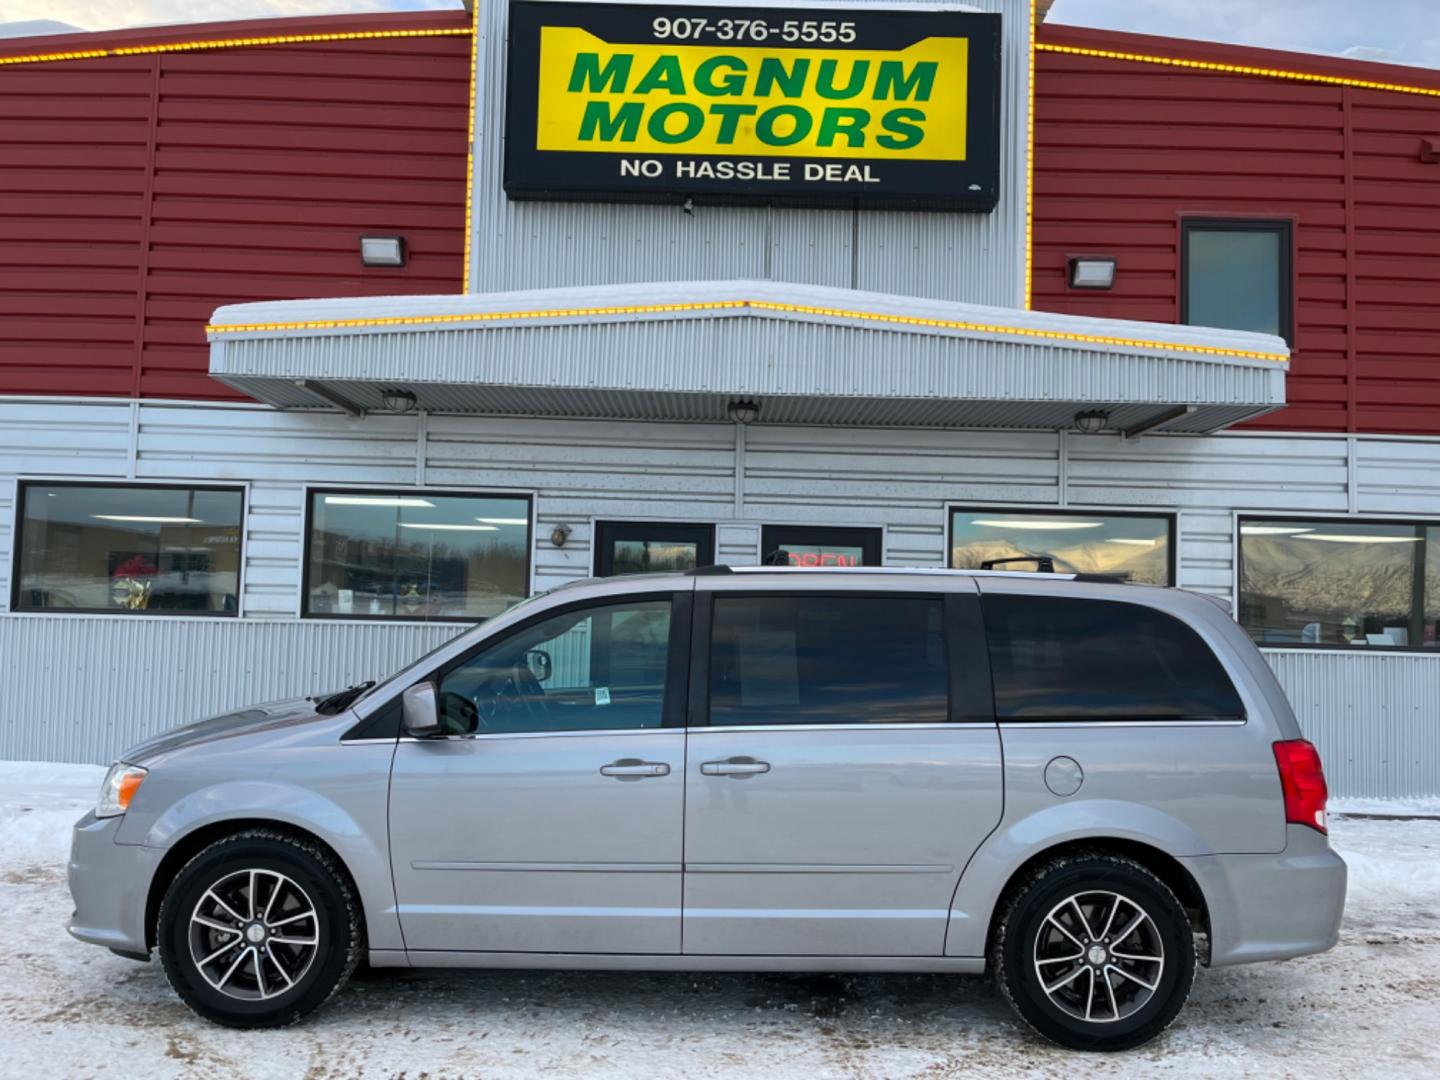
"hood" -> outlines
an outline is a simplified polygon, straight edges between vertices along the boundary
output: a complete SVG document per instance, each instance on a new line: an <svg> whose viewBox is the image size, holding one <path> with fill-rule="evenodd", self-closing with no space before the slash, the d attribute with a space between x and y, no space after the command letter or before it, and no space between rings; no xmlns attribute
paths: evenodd
<svg viewBox="0 0 1440 1080"><path fill-rule="evenodd" d="M335 717L317 712L317 698L297 697L249 706L190 723L167 731L133 747L120 756L120 760L133 764L145 764L173 751L198 744L268 729L276 729L319 721L332 721Z"/></svg>

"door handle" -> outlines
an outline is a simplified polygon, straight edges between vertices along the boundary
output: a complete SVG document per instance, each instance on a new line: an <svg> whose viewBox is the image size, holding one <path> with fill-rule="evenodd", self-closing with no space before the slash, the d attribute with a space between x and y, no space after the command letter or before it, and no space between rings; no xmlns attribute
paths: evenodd
<svg viewBox="0 0 1440 1080"><path fill-rule="evenodd" d="M703 775L742 777L766 773L771 769L770 763L749 758L734 758L726 760L701 763L700 770Z"/></svg>
<svg viewBox="0 0 1440 1080"><path fill-rule="evenodd" d="M667 763L641 761L637 759L623 759L601 766L599 771L602 775L631 780L668 775L671 770Z"/></svg>

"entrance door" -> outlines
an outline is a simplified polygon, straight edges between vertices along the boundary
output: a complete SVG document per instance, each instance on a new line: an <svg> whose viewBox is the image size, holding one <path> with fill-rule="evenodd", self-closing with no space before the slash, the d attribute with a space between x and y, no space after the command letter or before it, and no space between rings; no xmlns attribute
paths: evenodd
<svg viewBox="0 0 1440 1080"><path fill-rule="evenodd" d="M445 951L678 953L680 940L684 736L683 681L689 629L689 594L664 592L609 602L591 601L542 614L435 674L444 737L399 742L393 768L390 799L391 855L401 925L408 950Z"/></svg>
<svg viewBox="0 0 1440 1080"><path fill-rule="evenodd" d="M963 865L1001 817L1002 773L975 597L909 594L843 593L813 589L789 594L739 592L702 578L697 627L711 627L707 662L691 675L701 683L700 721L708 703L708 726L691 726L687 758L684 950L686 954L941 956L951 900Z"/></svg>

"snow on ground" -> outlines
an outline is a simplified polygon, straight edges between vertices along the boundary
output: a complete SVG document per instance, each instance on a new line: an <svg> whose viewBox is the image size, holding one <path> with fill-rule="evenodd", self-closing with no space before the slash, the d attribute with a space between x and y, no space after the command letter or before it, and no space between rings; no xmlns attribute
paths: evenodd
<svg viewBox="0 0 1440 1080"><path fill-rule="evenodd" d="M1351 866L1351 890L1341 945L1322 957L1199 973L1191 1003L1160 1041L1116 1057L1058 1051L1027 1033L981 978L941 976L824 976L481 972L373 973L357 980L309 1022L284 1031L244 1033L214 1027L193 1016L171 993L156 963L141 965L73 941L63 929L71 908L64 877L69 827L92 803L103 771L92 766L0 765L0 1076L123 1077L487 1078L532 1075L642 1078L759 1075L784 1078L1074 1075L1174 1077L1384 1076L1388 1080L1440 1074L1440 821L1332 820L1332 838Z"/></svg>

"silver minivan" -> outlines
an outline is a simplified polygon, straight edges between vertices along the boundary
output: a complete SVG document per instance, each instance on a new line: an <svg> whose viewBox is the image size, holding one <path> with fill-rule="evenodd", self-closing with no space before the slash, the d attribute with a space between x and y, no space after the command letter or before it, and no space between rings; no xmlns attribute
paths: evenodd
<svg viewBox="0 0 1440 1080"><path fill-rule="evenodd" d="M1197 963L1219 966L1313 954L1336 944L1347 870L1328 845L1322 768L1264 659L1219 602L1183 591L1054 574L712 567L689 573L582 581L539 595L464 633L387 680L320 697L250 707L169 732L128 752L109 772L96 809L76 825L69 869L75 937L144 961L156 950L174 990L202 1017L241 1028L291 1024L342 988L356 966L748 971L986 972L1032 1028L1064 1046L1104 1051L1136 1046L1167 1027L1187 999Z"/></svg>

